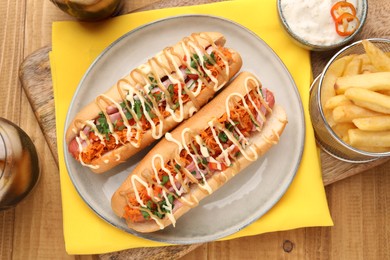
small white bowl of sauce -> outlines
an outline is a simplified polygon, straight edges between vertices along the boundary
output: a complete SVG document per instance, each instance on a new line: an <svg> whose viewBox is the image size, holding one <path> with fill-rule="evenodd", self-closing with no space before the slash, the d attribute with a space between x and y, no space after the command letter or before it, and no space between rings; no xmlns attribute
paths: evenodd
<svg viewBox="0 0 390 260"><path fill-rule="evenodd" d="M366 0L349 0L345 1L331 0L277 0L277 6L278 14L282 25L285 30L292 39L301 46L312 51L324 51L334 49L343 46L352 40L356 34L360 32L366 20L368 4Z"/></svg>

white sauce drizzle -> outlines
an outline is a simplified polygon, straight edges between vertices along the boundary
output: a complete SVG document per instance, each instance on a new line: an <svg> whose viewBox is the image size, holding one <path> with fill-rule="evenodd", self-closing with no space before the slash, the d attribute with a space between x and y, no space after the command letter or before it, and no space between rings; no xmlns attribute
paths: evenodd
<svg viewBox="0 0 390 260"><path fill-rule="evenodd" d="M227 129L215 119L212 120L207 123L211 131L213 137L221 150L220 155L216 158L210 155L208 149L200 135L193 133L190 128L184 128L181 133L181 141L174 138L171 133L167 132L165 136L168 141L175 143L178 146L175 159L184 148L190 157L191 157L195 167L201 176L203 183L195 182L200 189L207 191L210 195L213 191L207 180L203 170L201 170L198 164L198 160L202 158L207 158L210 163L216 163L217 168L220 172L219 179L220 182L226 182L228 178L222 168L222 163L236 168L229 158L229 153L236 147L238 147L243 157L251 161L256 160L258 157L255 144L250 145L249 141L245 138L231 118L230 109L230 102L241 103L242 106L251 117L256 118L251 111L242 94L236 93L232 93L227 97L225 105L228 118L227 119L234 127L233 131ZM175 177L169 169L165 167L164 157L160 154L155 154L152 158L152 168L157 184L161 184L158 174L158 170L163 170L169 178L170 183L179 200L190 206L197 205L199 202L197 198L191 194L189 194L190 201L181 194L188 192L187 186L188 178L183 180L179 170ZM264 99L261 95L260 86L254 78L248 77L245 82L246 93L249 101L255 107L256 113L261 113L261 109L257 107L255 101L248 95L252 91L256 91L255 96L260 99L261 104L269 108ZM136 199L141 206L146 207L146 206L139 196L135 181L141 183L147 190L148 194L151 198L155 198L153 191L149 184L136 175L132 175L131 179ZM173 214L173 204L170 204L165 187L162 192L163 197L167 203L163 207L170 222L175 226L176 220ZM217 131L224 132L227 138L233 143L225 149L220 141ZM192 139L199 145L200 155L192 146L193 154L189 146ZM249 89L249 81L255 82L255 88ZM234 137L233 132L238 133L240 141ZM176 180L181 184L181 188L177 189ZM157 223L161 227L159 219L152 217ZM183 172L189 172L187 168L183 168ZM174 161L182 167L176 158ZM264 137L267 142L272 142L266 137ZM274 133L278 138L279 136L275 131ZM248 151L251 151L251 157ZM234 172L230 173L234 176ZM245 148L248 144L250 146Z"/></svg>
<svg viewBox="0 0 390 260"><path fill-rule="evenodd" d="M191 117L198 111L196 107L192 106L194 107L190 107L189 112L189 117Z"/></svg>
<svg viewBox="0 0 390 260"><path fill-rule="evenodd" d="M175 72L167 71L167 67L161 66L160 67L172 83L178 86L178 108L176 104L167 104L166 109L170 114L175 122L182 122L184 118L184 103L182 98L183 88L188 94L195 106L190 107L188 112L191 117L199 108L194 98L201 92L203 84L209 85L206 80L200 78L195 82L196 86L191 90L187 89L185 82L185 74L180 68L180 58L174 54L173 48L167 48L155 55L157 63L165 63L164 57L168 62L169 66L173 66ZM118 91L121 92L121 85L124 81L126 85L123 89L128 92L123 96L134 108L135 99L140 101L143 109L143 114L150 125L152 137L158 140L163 134L164 119L154 101L151 109L158 118L158 127L146 110L146 101L144 93L148 93L151 84L148 78L148 74L153 73L153 67L143 64L130 73L130 76L136 84L134 86L128 81L124 79L119 80L117 84ZM198 74L197 70L191 67L191 58L193 54L199 55L199 65L214 84L214 91L219 90L226 82L219 84L218 79L212 75L211 71L205 66L204 55L209 58L209 54L199 42L199 39L206 39L210 44L213 50L220 55L224 64L224 68L219 70L223 74L223 78L228 78L229 72L228 60L223 56L212 41L211 37L205 34L193 34L181 41L181 48L187 58L186 64L191 73ZM108 101L116 107L123 121L124 125L127 129L126 136L128 142L132 145L137 148L141 146L141 136L143 129L139 119L133 110L125 103L126 109L132 116L135 121L135 126L130 124L123 109L119 103L105 94L100 94L95 101L105 116L108 126L110 132L115 139L116 145L121 141L119 136L116 132L113 123L110 119L105 107L100 104L100 100ZM84 123L90 126L103 145L105 145L105 136L99 132L93 120L88 120ZM90 141L82 128L78 132L77 127L71 130L89 145ZM134 76L135 72L143 77L144 83L139 82ZM83 151L80 141L79 142L79 151ZM158 82L158 86L163 83ZM171 106L176 106L173 110ZM117 157L118 162L121 157ZM160 77L156 80L160 81ZM83 166L86 163L82 162Z"/></svg>

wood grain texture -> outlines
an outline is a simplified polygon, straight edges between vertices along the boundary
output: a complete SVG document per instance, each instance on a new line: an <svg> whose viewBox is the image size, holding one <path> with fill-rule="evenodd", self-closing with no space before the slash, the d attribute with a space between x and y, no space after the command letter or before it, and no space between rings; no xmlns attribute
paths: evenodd
<svg viewBox="0 0 390 260"><path fill-rule="evenodd" d="M62 213L58 171L56 163L55 138L52 143L54 129L50 123L53 119L47 116L54 108L46 97L40 97L39 105L35 104L34 90L49 96L46 89L51 89L51 85L47 55L51 40L51 22L59 20L76 20L57 9L47 0L0 0L0 105L0 115L17 123L30 135L40 154L42 166L42 179L33 193L16 208L0 213L0 259L166 259L174 259L186 255L182 259L281 259L390 259L390 186L390 162L377 161L369 164L353 165L334 160L325 154L321 154L325 185L336 182L326 187L326 191L330 210L336 226L329 228L308 228L272 233L220 242L214 242L200 245L180 246L165 248L141 248L96 256L71 256L66 254L62 231ZM390 6L387 0L369 0L369 13L365 27L358 38L377 37L390 37ZM141 11L166 7L213 2L213 0L134 0L126 2L125 12ZM312 53L313 74L317 75L335 51L323 53ZM44 75L45 85L36 78L34 84L29 84L26 69L31 70L30 76L40 73ZM351 178L345 178L361 171L366 171ZM31 59L33 51L37 56ZM22 83L18 82L18 73ZM19 67L24 58L25 62Z"/></svg>
<svg viewBox="0 0 390 260"><path fill-rule="evenodd" d="M240 259L247 260L266 259L314 259L318 260L337 259L390 259L390 220L389 216L390 196L388 189L390 182L389 173L390 161L376 168L375 172L367 171L353 177L342 180L326 187L326 192L330 210L334 221L334 227L323 227L303 228L287 231L268 233L250 237L240 238L229 241L206 243L180 259L184 260L198 260L221 259L231 260Z"/></svg>
<svg viewBox="0 0 390 260"><path fill-rule="evenodd" d="M1 102L0 111L0 116L8 119L20 125L21 123L21 113L23 104L22 89L19 85L16 72L20 63L23 59L23 35L25 30L23 26L25 3L22 1L13 2L12 0L0 1L0 17L5 17L6 19L2 20L0 32L0 98ZM16 237L14 233L17 228L15 221L16 214L14 209L3 212L0 212L0 259L11 259L14 240Z"/></svg>

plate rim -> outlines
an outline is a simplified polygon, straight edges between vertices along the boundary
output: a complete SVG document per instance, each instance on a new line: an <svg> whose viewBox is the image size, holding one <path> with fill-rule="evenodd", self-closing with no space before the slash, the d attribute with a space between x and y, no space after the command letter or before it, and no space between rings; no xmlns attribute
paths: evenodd
<svg viewBox="0 0 390 260"><path fill-rule="evenodd" d="M197 243L205 243L217 240L234 234L255 222L268 212L277 204L287 191L293 181L300 166L305 146L306 136L306 120L301 96L294 79L284 63L272 48L260 37L248 28L233 20L220 16L204 14L185 14L181 15L175 15L157 19L132 29L116 39L100 52L98 56L93 61L83 75L78 84L70 102L66 116L64 127L65 134L69 123L73 120L70 117L71 108L75 105L76 98L84 82L98 62L117 44L136 32L148 27L171 20L186 18L209 18L218 20L223 23L228 23L241 29L250 34L264 45L283 69L294 87L293 89L298 100L300 115L302 119L299 126L302 130L302 141L299 148L299 153L296 164L291 171L293 172L285 182L280 193L275 200L254 217L245 224L229 232L225 231L223 234L216 236L211 236L211 238L203 240L194 238L190 241L183 241L176 239L158 239L148 236L150 233L141 233L128 228L126 230L101 214L91 205L83 195L80 190L74 175L70 169L67 153L67 147L64 133L63 139L63 150L65 163L68 175L73 185L79 196L88 207L101 219L107 223L122 231L140 238L147 239L152 241L180 245L185 245Z"/></svg>

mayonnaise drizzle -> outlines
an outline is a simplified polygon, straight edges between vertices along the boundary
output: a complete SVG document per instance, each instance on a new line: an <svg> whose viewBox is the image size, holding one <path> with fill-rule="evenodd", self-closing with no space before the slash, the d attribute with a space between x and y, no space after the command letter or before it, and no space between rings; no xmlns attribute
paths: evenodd
<svg viewBox="0 0 390 260"><path fill-rule="evenodd" d="M138 148L141 144L141 138L143 130L141 122L126 101L129 101L132 107L134 107L135 99L140 101L146 120L150 124L152 137L157 140L163 135L164 123L164 117L160 112L158 106L154 98L149 97L149 87L153 85L149 78L151 74L157 82L158 87L163 92L167 103L165 108L175 122L179 122L183 121L185 117L185 112L183 98L183 91L185 91L192 102L192 107L191 105L187 113L191 116L201 108L197 103L196 98L200 93L203 85L210 88L210 84L203 76L192 83L196 86L189 90L185 83L185 75L183 71L180 67L184 59L177 54L172 47L165 49L147 62L149 65L142 65L130 72L129 76L130 80L124 78L117 81L117 90L123 100L119 102L104 94L99 95L95 101L98 106L106 118L109 130L115 139L116 145L121 141L119 136L115 131L114 124L111 120L105 108L111 104L115 106L118 110L127 130L127 141L133 146ZM206 34L200 33L194 33L190 36L183 39L180 44L181 49L186 58L187 69L193 74L198 74L199 72L191 67L191 58L194 54L198 55L200 62L198 64L207 75L213 84L214 91L218 90L226 83L229 76L229 68L227 58L219 51L212 38ZM219 82L217 78L213 76L211 72L205 65L204 56L210 59L210 56L204 48L212 45L213 50L220 56L224 64L223 68L216 67L224 82ZM161 69L169 79L172 84L178 86L178 99L177 104L173 104L170 97L170 94L161 81L160 73ZM88 124L101 141L105 146L105 136L101 135L92 120L88 120ZM135 121L135 125L130 125L122 108L120 102L124 101L125 108L132 116ZM82 133L83 127L76 127L72 129L75 134L79 128L78 135L89 144L88 136ZM152 103L151 111L158 117L158 120L153 120L146 109L146 103ZM210 45L200 44L200 40L206 40ZM101 101L105 101L103 105Z"/></svg>
<svg viewBox="0 0 390 260"><path fill-rule="evenodd" d="M178 146L173 155L168 155L171 160L171 164L176 162L180 167L177 171L175 178L169 169L165 167L166 161L161 154L155 154L152 158L152 173L158 185L162 185L159 176L160 169L165 172L169 178L170 183L173 189L172 193L163 186L162 194L166 203L163 207L171 223L175 226L176 220L173 214L173 204L170 203L167 193L171 193L178 200L188 206L192 207L196 206L199 202L193 194L189 193L189 196L184 196L189 192L188 181L196 184L201 190L211 194L213 191L206 178L205 171L199 167L199 161L207 158L208 162L215 163L220 171L217 178L220 183L226 182L228 178L222 168L222 163L234 169L230 172L234 177L234 172L239 170L240 167L237 160L232 163L229 153L235 146L238 147L242 155L246 160L253 161L258 158L255 144L251 144L249 139L244 137L237 127L238 124L231 119L231 109L238 105L243 108L255 121L257 118L251 111L245 97L245 95L255 108L257 114L262 113L258 105L249 94L251 92L267 109L272 111L266 102L262 95L260 83L254 77L247 77L244 82L246 94L244 95L235 92L230 94L226 99L225 105L228 123L230 122L234 128L229 130L215 118L206 123L209 128L215 141L221 150L220 154L216 159L211 155L207 146L200 134L196 134L189 128L184 128L181 133L179 140L173 137L171 133L166 133L165 137L167 141L175 143ZM142 207L146 207L139 195L135 181L137 181L145 187L150 197L156 199L154 195L151 186L154 182L148 177L146 182L136 175L131 177L134 192L137 200ZM191 158L197 173L200 174L202 182L200 182L193 176L182 162L180 158L180 153L184 149ZM222 132L225 133L226 137L231 141L232 145L226 148L222 144L217 134ZM161 228L159 219L152 217ZM233 134L234 131L239 137L238 141ZM262 115L261 120L266 121L266 116ZM196 142L200 151L198 151L193 142ZM184 172L186 178L182 178L181 172ZM180 189L175 185L178 181L180 184ZM271 142L267 137L263 137L267 142ZM256 127L256 131L261 131L260 127ZM146 175L151 176L147 169ZM207 172L210 173L207 165L203 165L208 169ZM250 81L255 84L250 86ZM278 133L273 133L278 137Z"/></svg>

